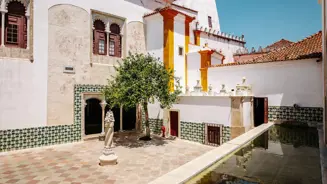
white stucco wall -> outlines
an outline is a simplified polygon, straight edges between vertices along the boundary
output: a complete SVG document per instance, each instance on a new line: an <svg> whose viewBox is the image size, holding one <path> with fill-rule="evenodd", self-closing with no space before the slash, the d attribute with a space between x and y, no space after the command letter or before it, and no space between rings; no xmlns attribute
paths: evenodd
<svg viewBox="0 0 327 184"><path fill-rule="evenodd" d="M163 36L163 17L159 14L158 14L148 17L145 18L146 28L146 36L147 34L146 41L146 46L148 53L149 53L159 58L161 62L162 61L163 61Z"/></svg>
<svg viewBox="0 0 327 184"><path fill-rule="evenodd" d="M148 12L151 12L157 4L149 0L145 1L153 4L146 4L146 7L138 5L139 1L133 0L115 0L115 3L104 0L98 0L96 4L92 1L55 0L49 0L45 1L41 0L34 0L34 19L33 23L34 43L34 63L20 59L15 60L3 58L0 59L0 103L0 129L13 129L33 127L43 126L47 126L47 91L48 69L48 9L53 6L59 4L71 4L84 9L89 13L90 13L92 9L112 14L118 16L126 18L126 23L133 21L143 21L143 15ZM163 35L162 33L157 35Z"/></svg>
<svg viewBox="0 0 327 184"><path fill-rule="evenodd" d="M200 70L199 70L201 66L200 61L201 63L201 55L197 52L192 52L187 55L187 66L188 74L187 72L188 78L188 85L190 89L190 91L192 91L194 86L197 84L197 80L201 80L201 77Z"/></svg>
<svg viewBox="0 0 327 184"><path fill-rule="evenodd" d="M180 84L182 87L182 91L185 91L185 17L181 15L177 15L174 19L174 63L175 75L176 77L180 77ZM181 57L179 54L179 47L182 47L183 49L183 54Z"/></svg>
<svg viewBox="0 0 327 184"><path fill-rule="evenodd" d="M220 26L218 12L216 4L216 0L205 0L205 2L202 0L176 0L174 3L179 5L187 7L198 11L198 15L197 19L199 23L200 26L208 27L208 16L211 16L212 18L212 26L214 30L220 31Z"/></svg>
<svg viewBox="0 0 327 184"><path fill-rule="evenodd" d="M241 83L242 77L246 77L248 84L252 84L252 89L255 96L260 97L268 97L268 102L269 106L293 106L294 103L304 107L323 107L322 88L322 62L318 63L313 59L309 60L291 61L244 65L223 67L209 68L208 73L208 83L212 85L214 90L219 91L222 84L225 84L228 90L235 88L236 84Z"/></svg>
<svg viewBox="0 0 327 184"><path fill-rule="evenodd" d="M179 99L178 104L174 104L171 109L179 110L180 116L180 121L188 122L207 123L211 123L222 124L226 126L231 126L231 99L228 97L220 97L190 96L181 96ZM163 119L164 115L164 111L160 107L158 101L154 104L149 104L148 107L149 114L149 118L155 118Z"/></svg>
<svg viewBox="0 0 327 184"><path fill-rule="evenodd" d="M200 97L192 96L185 96L181 97L178 103L173 105L172 109L178 109L180 112L180 121L188 122L207 123L211 123L222 124L226 126L230 126L231 120L231 99L228 97L212 97L198 96Z"/></svg>
<svg viewBox="0 0 327 184"><path fill-rule="evenodd" d="M225 55L225 58L224 63L229 63L234 62L233 55L239 49L243 48L244 46L244 44L234 41L229 41L226 39L219 38L214 36L208 36L207 34L203 33L201 33L200 38L200 43L202 47L205 43L208 43L208 47L212 49L217 49L215 50L219 51L221 50L223 55Z"/></svg>
<svg viewBox="0 0 327 184"><path fill-rule="evenodd" d="M211 65L215 65L222 64L222 60L216 57L213 57L212 55L211 60Z"/></svg>

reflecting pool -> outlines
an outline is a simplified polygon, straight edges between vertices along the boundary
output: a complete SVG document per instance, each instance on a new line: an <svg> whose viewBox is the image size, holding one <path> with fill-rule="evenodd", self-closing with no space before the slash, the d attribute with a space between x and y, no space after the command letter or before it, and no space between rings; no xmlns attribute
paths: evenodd
<svg viewBox="0 0 327 184"><path fill-rule="evenodd" d="M313 127L300 125L280 124L281 125L276 125L269 131L257 138L251 143L239 151L224 162L203 176L199 180L189 183L208 184L308 184L321 184L321 175L318 142L318 133L316 127Z"/></svg>

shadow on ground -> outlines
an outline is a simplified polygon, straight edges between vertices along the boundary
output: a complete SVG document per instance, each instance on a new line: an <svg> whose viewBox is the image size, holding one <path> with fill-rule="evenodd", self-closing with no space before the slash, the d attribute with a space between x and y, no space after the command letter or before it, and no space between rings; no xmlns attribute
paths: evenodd
<svg viewBox="0 0 327 184"><path fill-rule="evenodd" d="M175 139L171 138L167 139L157 136L158 135L151 135L151 138L153 138L149 141L145 141L139 140L139 138L144 136L144 134L140 133L129 132L129 133L124 132L122 133L116 133L114 136L114 141L115 147L121 146L123 147L134 148L152 146L162 146L171 142Z"/></svg>

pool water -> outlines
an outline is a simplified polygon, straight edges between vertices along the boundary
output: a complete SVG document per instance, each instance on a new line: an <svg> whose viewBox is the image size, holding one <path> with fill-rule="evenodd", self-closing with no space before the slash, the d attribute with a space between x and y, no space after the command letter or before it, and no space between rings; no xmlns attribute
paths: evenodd
<svg viewBox="0 0 327 184"><path fill-rule="evenodd" d="M196 184L280 184L321 184L321 175L318 142L318 133L316 127L284 125L275 125L270 131L260 136L245 148L241 150L200 179Z"/></svg>

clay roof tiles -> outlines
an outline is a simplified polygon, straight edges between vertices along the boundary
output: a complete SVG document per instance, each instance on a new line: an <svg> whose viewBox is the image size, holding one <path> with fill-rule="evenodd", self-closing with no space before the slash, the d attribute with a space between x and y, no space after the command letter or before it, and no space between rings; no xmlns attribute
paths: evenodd
<svg viewBox="0 0 327 184"><path fill-rule="evenodd" d="M277 49L255 58L253 58L247 61L222 64L211 66L212 67L219 67L228 66L241 65L250 64L265 63L270 62L285 61L296 60L314 58L321 58L322 54L322 33L320 30L319 32L312 35L304 39L294 43L289 44L288 46Z"/></svg>
<svg viewBox="0 0 327 184"><path fill-rule="evenodd" d="M291 41L284 39L282 39L270 45L263 49L265 49L269 51L282 48L288 46L294 42L291 42Z"/></svg>

